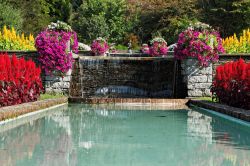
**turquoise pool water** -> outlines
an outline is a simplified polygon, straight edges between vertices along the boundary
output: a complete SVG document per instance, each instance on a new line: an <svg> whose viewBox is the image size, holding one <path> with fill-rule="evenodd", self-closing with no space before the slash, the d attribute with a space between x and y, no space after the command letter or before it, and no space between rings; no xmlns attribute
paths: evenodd
<svg viewBox="0 0 250 166"><path fill-rule="evenodd" d="M250 124L240 124L205 111L198 110L182 110L174 111L150 110L150 106L138 107L134 107L129 110L101 106L81 105L69 105L66 109L63 108L51 111L52 112L44 117L9 130L4 131L0 125L0 165L4 166L90 166L196 166L250 166Z"/></svg>

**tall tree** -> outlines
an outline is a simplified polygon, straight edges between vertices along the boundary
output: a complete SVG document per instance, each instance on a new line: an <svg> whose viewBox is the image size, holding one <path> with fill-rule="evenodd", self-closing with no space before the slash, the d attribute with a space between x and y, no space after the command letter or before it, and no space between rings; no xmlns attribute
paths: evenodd
<svg viewBox="0 0 250 166"><path fill-rule="evenodd" d="M85 42L89 42L99 36L108 37L110 41L114 42L118 42L122 40L126 32L129 27L126 21L126 13L127 9L126 4L124 0L85 0L79 9L72 22L73 27L79 34L80 40Z"/></svg>
<svg viewBox="0 0 250 166"><path fill-rule="evenodd" d="M239 33L243 30L241 29L249 28L250 26L250 0L200 0L201 7L203 10L202 21L203 21L215 27L221 32L224 37L227 36L231 35L234 33Z"/></svg>
<svg viewBox="0 0 250 166"><path fill-rule="evenodd" d="M131 6L130 8L131 12L141 13L138 15L139 23L136 29L136 34L140 36L144 40L142 41L147 41L156 35L164 37L169 43L175 43L178 37L178 34L184 29L192 22L195 21L198 14L197 5L197 0L174 0L170 1L162 0L128 0Z"/></svg>
<svg viewBox="0 0 250 166"><path fill-rule="evenodd" d="M27 32L32 32L36 34L38 33L48 25L50 21L49 11L48 4L43 0L27 0L21 2L21 5L23 16L25 19L23 26L23 28L24 32L29 33Z"/></svg>
<svg viewBox="0 0 250 166"><path fill-rule="evenodd" d="M60 20L60 21L69 22L70 18L72 14L72 5L70 0L45 0L49 9L49 14L51 21L55 21Z"/></svg>

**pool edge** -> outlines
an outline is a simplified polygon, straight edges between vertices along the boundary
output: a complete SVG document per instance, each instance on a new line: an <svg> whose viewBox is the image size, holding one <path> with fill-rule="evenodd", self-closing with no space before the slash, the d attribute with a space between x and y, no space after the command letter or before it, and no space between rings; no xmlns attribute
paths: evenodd
<svg viewBox="0 0 250 166"><path fill-rule="evenodd" d="M250 122L250 110L247 110L239 108L233 107L226 105L218 103L211 102L207 101L197 100L191 100L188 102L188 106L193 105L200 107L204 109L212 110L213 111L236 118L247 122Z"/></svg>
<svg viewBox="0 0 250 166"><path fill-rule="evenodd" d="M63 98L49 99L32 102L15 105L11 106L3 107L0 108L0 122L5 120L15 118L28 113L34 112L51 107L57 105L65 103L67 103L67 98L65 97L61 97Z"/></svg>

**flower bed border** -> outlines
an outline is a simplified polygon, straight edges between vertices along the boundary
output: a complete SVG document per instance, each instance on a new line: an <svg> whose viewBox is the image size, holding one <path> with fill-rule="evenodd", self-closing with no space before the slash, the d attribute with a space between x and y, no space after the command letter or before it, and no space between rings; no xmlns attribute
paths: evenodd
<svg viewBox="0 0 250 166"><path fill-rule="evenodd" d="M33 112L48 108L57 105L67 103L68 99L67 97L61 97L63 98L52 99L42 100L34 102L25 103L11 106L4 107L0 108L0 122L8 119L15 118L22 115Z"/></svg>
<svg viewBox="0 0 250 166"><path fill-rule="evenodd" d="M250 110L247 110L239 108L233 107L226 105L218 103L211 102L207 101L197 100L193 99L188 102L189 107L190 105L194 105L203 108L207 109L224 114L228 115L235 118L249 122L250 122Z"/></svg>

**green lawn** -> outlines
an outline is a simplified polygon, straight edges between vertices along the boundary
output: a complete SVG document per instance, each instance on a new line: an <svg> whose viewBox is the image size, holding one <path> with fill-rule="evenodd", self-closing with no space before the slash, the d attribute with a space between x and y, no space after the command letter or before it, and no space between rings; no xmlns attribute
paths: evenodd
<svg viewBox="0 0 250 166"><path fill-rule="evenodd" d="M41 94L40 97L39 101L40 100L53 99L64 97L67 97L65 95L61 94L52 94L44 93L46 94Z"/></svg>
<svg viewBox="0 0 250 166"><path fill-rule="evenodd" d="M212 97L200 97L195 99L200 100L209 101L214 102L216 101L212 101Z"/></svg>

